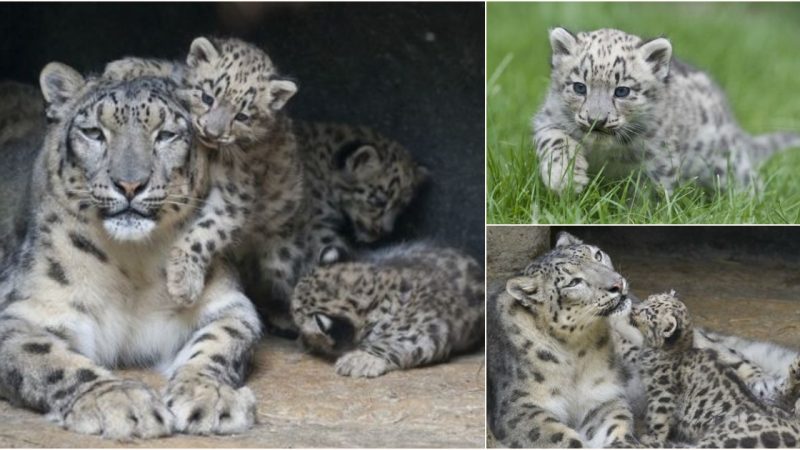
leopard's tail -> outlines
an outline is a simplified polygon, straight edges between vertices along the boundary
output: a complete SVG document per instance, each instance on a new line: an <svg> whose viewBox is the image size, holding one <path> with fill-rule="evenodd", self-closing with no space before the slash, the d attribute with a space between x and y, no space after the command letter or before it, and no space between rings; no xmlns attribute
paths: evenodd
<svg viewBox="0 0 800 450"><path fill-rule="evenodd" d="M775 153L792 148L796 148L800 149L800 134L788 132L779 132L752 137L751 155L756 163L763 162Z"/></svg>

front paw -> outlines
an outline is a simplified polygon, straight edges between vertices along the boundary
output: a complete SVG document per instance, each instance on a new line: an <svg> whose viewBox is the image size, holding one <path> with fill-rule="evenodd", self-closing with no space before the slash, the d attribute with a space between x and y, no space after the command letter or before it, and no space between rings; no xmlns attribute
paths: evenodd
<svg viewBox="0 0 800 450"><path fill-rule="evenodd" d="M127 380L109 380L97 382L75 400L70 410L64 415L62 423L65 428L75 432L87 434L98 434L105 438L116 439L153 438L171 435L173 428L173 416L160 399L158 395L147 386L139 382Z"/></svg>
<svg viewBox="0 0 800 450"><path fill-rule="evenodd" d="M754 395L763 401L769 403L775 402L779 388L779 382L776 378L765 375L761 375L747 382L748 387Z"/></svg>
<svg viewBox="0 0 800 450"><path fill-rule="evenodd" d="M663 443L658 437L652 434L645 434L639 437L639 441L644 447L651 448L661 448Z"/></svg>
<svg viewBox="0 0 800 450"><path fill-rule="evenodd" d="M395 368L387 360L371 354L362 350L355 350L345 354L338 358L335 364L335 369L338 374L344 376L373 378L384 374Z"/></svg>
<svg viewBox="0 0 800 450"><path fill-rule="evenodd" d="M195 303L201 294L205 284L205 272L203 268L199 263L192 261L191 256L179 248L174 248L171 252L169 262L166 269L167 275L167 289L169 294L174 301L180 305L189 306Z"/></svg>
<svg viewBox="0 0 800 450"><path fill-rule="evenodd" d="M576 151L573 163L566 154L558 158L541 162L541 167L540 172L545 185L551 190L561 195L570 184L576 193L581 193L589 182L587 173L588 169L588 163L585 157L581 153Z"/></svg>
<svg viewBox="0 0 800 450"><path fill-rule="evenodd" d="M245 386L236 389L231 386L208 376L197 374L179 376L167 386L165 394L166 404L175 417L175 427L177 431L190 434L230 434L246 431L254 425L256 418L256 402L255 397L251 390Z"/></svg>

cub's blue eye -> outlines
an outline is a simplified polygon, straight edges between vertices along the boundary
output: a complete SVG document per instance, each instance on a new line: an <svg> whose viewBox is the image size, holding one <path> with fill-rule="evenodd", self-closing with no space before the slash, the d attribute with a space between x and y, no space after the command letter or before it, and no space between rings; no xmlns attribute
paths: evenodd
<svg viewBox="0 0 800 450"><path fill-rule="evenodd" d="M209 95L205 93L202 94L202 102L209 106L213 105L214 101L214 98Z"/></svg>
<svg viewBox="0 0 800 450"><path fill-rule="evenodd" d="M106 140L103 133L100 129L95 127L85 128L80 129L81 133L86 137L91 140L102 142Z"/></svg>
<svg viewBox="0 0 800 450"><path fill-rule="evenodd" d="M627 97L630 93L630 88L626 87L617 87L614 92L614 96L618 98L622 98Z"/></svg>
<svg viewBox="0 0 800 450"><path fill-rule="evenodd" d="M234 119L241 122L246 122L248 121L250 117L247 115L243 113L237 113Z"/></svg>
<svg viewBox="0 0 800 450"><path fill-rule="evenodd" d="M585 95L587 91L587 88L585 84L576 82L574 83L573 84L573 88L576 93L580 95Z"/></svg>

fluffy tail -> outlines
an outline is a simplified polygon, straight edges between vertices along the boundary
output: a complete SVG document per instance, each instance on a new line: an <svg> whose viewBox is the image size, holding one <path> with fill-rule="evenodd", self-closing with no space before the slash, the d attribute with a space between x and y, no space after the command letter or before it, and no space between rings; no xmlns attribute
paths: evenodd
<svg viewBox="0 0 800 450"><path fill-rule="evenodd" d="M751 153L755 163L761 163L771 156L776 152L792 148L800 148L800 134L788 132L780 132L752 137Z"/></svg>

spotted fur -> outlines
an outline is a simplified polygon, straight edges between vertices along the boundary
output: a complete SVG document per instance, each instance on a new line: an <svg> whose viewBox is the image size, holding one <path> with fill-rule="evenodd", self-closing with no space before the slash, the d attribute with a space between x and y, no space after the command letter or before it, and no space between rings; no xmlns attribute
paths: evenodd
<svg viewBox="0 0 800 450"><path fill-rule="evenodd" d="M483 339L484 298L483 271L476 261L453 249L440 248L423 243L398 245L357 258L357 262L345 262L318 268L298 282L292 298L292 315L300 330L300 337L304 345L311 350L337 359L335 365L338 374L355 377L376 377L393 370L406 369L445 360L451 354L469 350Z"/></svg>
<svg viewBox="0 0 800 450"><path fill-rule="evenodd" d="M554 249L532 262L519 277L508 280L505 290L489 300L488 337L488 423L495 437L505 446L542 448L563 447L628 447L637 445L633 432L633 420L625 390L628 374L616 355L607 316L624 312L629 305L626 280L614 270L610 258L597 247L585 244L567 233L561 233Z"/></svg>
<svg viewBox="0 0 800 450"><path fill-rule="evenodd" d="M190 113L175 95L176 86L170 80L146 77L124 82L84 77L63 64L51 63L43 69L40 80L50 122L33 172L32 213L23 243L0 269L0 394L14 403L43 413L68 430L111 438L148 438L168 435L176 431L201 434L241 432L251 427L255 419L255 398L244 384L252 352L260 334L259 318L224 261L216 261L209 270L206 288L191 308L168 301L165 270L169 260L169 251L206 197L209 188L207 152L197 150ZM139 381L118 378L110 369L128 366L159 367L169 380L161 394Z"/></svg>
<svg viewBox="0 0 800 450"><path fill-rule="evenodd" d="M642 336L644 347L638 359L647 392L646 435L642 437L643 442L657 446L665 446L669 436L678 436L699 447L731 448L740 447L795 447L800 437L800 424L796 417L779 408L767 404L755 397L730 365L719 360L719 355L715 350L695 348L694 331L688 309L676 296L674 292L650 296L642 304L634 305L630 313L630 323Z"/></svg>
<svg viewBox="0 0 800 450"><path fill-rule="evenodd" d="M182 87L181 95L189 103L193 125L199 140L216 163L211 168L211 192L184 236L172 250L171 263L167 269L168 288L173 297L181 304L192 304L203 290L207 270L214 257L244 241L243 249L264 241L269 249L273 244L266 236L282 232L300 210L303 197L303 171L290 121L282 113L282 108L297 90L295 83L281 77L267 54L257 47L237 39L209 39L200 37L193 41L185 64L138 58L128 58L108 63L103 77L114 79L134 79L141 76L157 76L172 79Z"/></svg>
<svg viewBox="0 0 800 450"><path fill-rule="evenodd" d="M695 179L704 186L727 185L730 179L738 185L746 185L754 181L758 164L774 152L782 149L800 146L800 133L778 133L753 137L742 130L736 122L723 92L707 74L673 57L672 44L665 38L646 40L615 29L603 29L574 35L561 27L550 30L552 69L550 87L546 100L531 122L542 180L552 191L563 192L570 183L577 192L588 184L590 171L596 172L605 166L603 174L612 177L625 177L640 167L655 182L669 191L680 181Z"/></svg>
<svg viewBox="0 0 800 450"><path fill-rule="evenodd" d="M306 198L305 208L283 232L273 236L269 244L257 246L262 249L257 262L242 265L246 271L248 266L263 268L246 275L247 284L252 290L251 295L264 310L266 318L274 327L293 336L296 329L289 315L289 300L292 290L299 279L318 266L348 259L357 243L372 242L391 233L398 216L410 203L427 176L427 169L417 164L406 149L399 144L368 128L339 124L309 123L297 122L295 130L303 162Z"/></svg>

